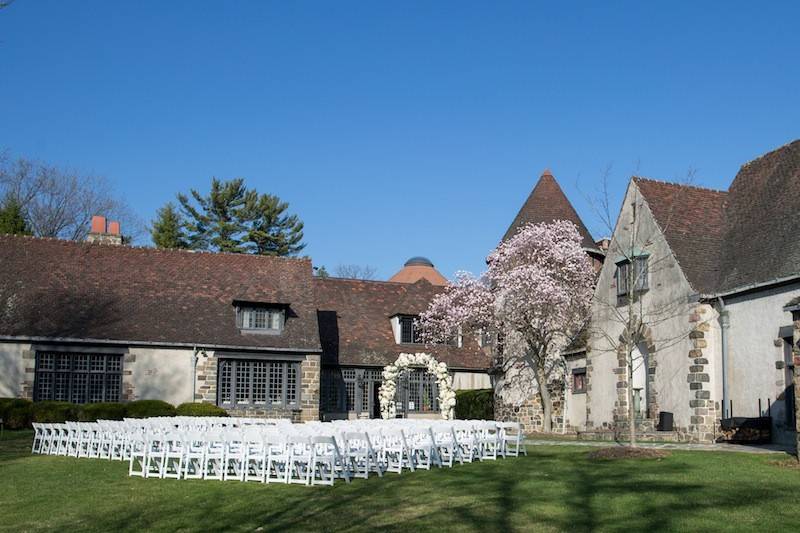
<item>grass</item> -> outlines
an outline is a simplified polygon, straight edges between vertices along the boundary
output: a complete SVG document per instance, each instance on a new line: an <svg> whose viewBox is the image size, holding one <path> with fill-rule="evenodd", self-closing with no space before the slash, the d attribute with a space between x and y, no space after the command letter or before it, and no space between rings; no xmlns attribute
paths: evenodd
<svg viewBox="0 0 800 533"><path fill-rule="evenodd" d="M128 478L125 462L30 455L30 432L6 432L0 449L0 531L80 530L109 531L141 529L171 531L231 530L252 531L428 530L449 531L788 531L796 528L800 470L780 465L787 455L673 451L663 459L590 460L589 449L569 446L534 446L527 457L471 464L448 469L371 478L329 488L230 482Z"/></svg>

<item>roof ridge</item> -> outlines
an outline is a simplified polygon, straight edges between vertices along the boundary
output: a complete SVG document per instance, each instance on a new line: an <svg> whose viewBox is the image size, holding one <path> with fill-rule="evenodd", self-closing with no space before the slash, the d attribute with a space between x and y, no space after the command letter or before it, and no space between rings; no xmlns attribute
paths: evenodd
<svg viewBox="0 0 800 533"><path fill-rule="evenodd" d="M273 256L258 254L202 250L197 250L173 248L162 248L140 245L116 244L98 241L99 242L78 241L53 237L46 237L5 233L0 233L0 238L6 238L46 242L54 242L66 246L89 247L102 247L156 253L166 253L221 256L252 257L272 260L306 262L310 262L311 258L307 256L298 257L280 256Z"/></svg>
<svg viewBox="0 0 800 533"><path fill-rule="evenodd" d="M386 280L382 280L350 278L346 278L333 276L321 277L315 276L315 281L326 282L332 281L335 282L346 282L365 283L382 284L387 285L411 287L423 281L433 286L433 284L423 278L413 283L394 281Z"/></svg>
<svg viewBox="0 0 800 533"><path fill-rule="evenodd" d="M696 185L680 183L663 180L641 176L632 176L633 181L646 181L660 184L699 190L719 193L728 194L729 190L718 189Z"/></svg>
<svg viewBox="0 0 800 533"><path fill-rule="evenodd" d="M760 160L769 156L787 147L796 143L800 143L800 139L795 139L778 147L758 156L751 160L746 162L741 165L740 170L753 164Z"/></svg>

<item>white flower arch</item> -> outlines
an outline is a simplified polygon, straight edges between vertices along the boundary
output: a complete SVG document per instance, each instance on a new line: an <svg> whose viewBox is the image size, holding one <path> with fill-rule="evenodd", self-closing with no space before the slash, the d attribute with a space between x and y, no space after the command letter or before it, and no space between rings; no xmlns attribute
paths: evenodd
<svg viewBox="0 0 800 533"><path fill-rule="evenodd" d="M384 367L383 372L383 381L379 395L381 414L383 419L395 418L396 414L395 396L397 387L396 381L401 372L411 367L424 367L428 372L436 377L438 389L438 398L442 419L452 419L455 402L455 393L452 387L452 378L449 373L447 365L443 362L439 362L428 353L401 353L395 362Z"/></svg>

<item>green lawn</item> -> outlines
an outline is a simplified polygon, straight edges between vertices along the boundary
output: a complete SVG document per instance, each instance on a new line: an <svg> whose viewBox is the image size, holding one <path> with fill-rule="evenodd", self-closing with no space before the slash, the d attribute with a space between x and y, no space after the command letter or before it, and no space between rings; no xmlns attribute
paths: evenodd
<svg viewBox="0 0 800 533"><path fill-rule="evenodd" d="M458 466L450 469L373 478L327 488L230 482L143 479L127 477L127 463L29 455L30 432L6 432L0 447L0 531L75 530L114 531L125 529L180 530L370 530L374 529L460 531L696 531L797 530L800 501L800 471L771 464L788 456L675 451L666 459L598 461L586 458L591 449L565 446L531 446L530 457Z"/></svg>

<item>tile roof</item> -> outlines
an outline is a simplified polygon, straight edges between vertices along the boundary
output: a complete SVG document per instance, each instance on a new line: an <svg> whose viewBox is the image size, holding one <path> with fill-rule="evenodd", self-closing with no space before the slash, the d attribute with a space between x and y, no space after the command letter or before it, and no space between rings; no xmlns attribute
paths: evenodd
<svg viewBox="0 0 800 533"><path fill-rule="evenodd" d="M742 166L727 192L633 177L634 182L644 197L692 287L700 293L709 295L741 290L754 285L800 276L800 158L800 140L795 140Z"/></svg>
<svg viewBox="0 0 800 533"><path fill-rule="evenodd" d="M727 211L727 228L721 262L722 268L718 287L721 292L752 284L762 283L800 274L800 140L796 140L742 166L729 189L729 207Z"/></svg>
<svg viewBox="0 0 800 533"><path fill-rule="evenodd" d="M0 305L0 336L13 336L96 339L170 344L181 343L273 349L320 351L310 260L267 257L243 254L205 253L85 243L51 239L0 235ZM257 302L289 304L288 318L282 335L242 334L235 325L235 300Z"/></svg>
<svg viewBox="0 0 800 533"><path fill-rule="evenodd" d="M434 285L443 286L448 284L447 279L432 266L414 265L406 265L389 279L390 282L411 283L424 279Z"/></svg>
<svg viewBox="0 0 800 533"><path fill-rule="evenodd" d="M328 364L384 366L394 361L400 353L426 351L453 368L486 370L490 367L491 358L480 349L474 336L464 335L464 347L447 346L397 345L393 335L390 318L397 314L416 315L425 310L430 300L444 289L421 279L414 284L325 278L315 280L315 288L319 309L318 313L324 363Z"/></svg>
<svg viewBox="0 0 800 533"><path fill-rule="evenodd" d="M597 246L588 230L550 171L545 169L525 202L504 235L502 240L506 240L513 236L522 226L533 223L550 222L554 220L568 220L575 224L582 238L582 246L587 249L596 250Z"/></svg>
<svg viewBox="0 0 800 533"><path fill-rule="evenodd" d="M719 272L719 261L724 229L724 210L727 192L653 180L634 176L633 181L647 203L659 227L665 236L691 286L698 292L707 293L714 290Z"/></svg>

